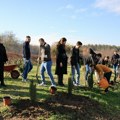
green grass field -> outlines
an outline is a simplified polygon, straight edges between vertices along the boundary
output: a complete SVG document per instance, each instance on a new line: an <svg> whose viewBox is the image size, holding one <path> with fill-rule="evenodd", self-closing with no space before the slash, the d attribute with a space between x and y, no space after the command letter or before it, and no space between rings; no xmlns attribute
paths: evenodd
<svg viewBox="0 0 120 120"><path fill-rule="evenodd" d="M93 89L85 89L78 87L74 88L73 90L73 94L76 95L80 95L89 97L89 98L99 102L102 108L106 110L105 111L109 112L113 117L120 114L120 84L117 84L114 90L112 89L109 90L109 93L105 94L101 94L101 90L96 86L95 85ZM18 101L20 99L29 99L29 82L22 82L22 78L20 77L17 79L13 79L9 76L5 76L5 82L7 86L8 87L0 87L0 111L2 116L6 114L6 109L10 109L7 107L3 106L3 97L5 96L9 96L12 98L12 102L14 103ZM44 100L48 99L51 95L49 91L50 83L48 76L46 75L47 87L37 86L37 101ZM61 87L57 86L57 91L60 92L67 92L67 80L68 76L66 75L65 74L64 79L65 87ZM37 84L37 81L35 77L36 73L36 66L34 66L33 70L29 73L28 78L30 80L34 80ZM85 85L84 77L84 73L82 69L81 71L81 76L80 81L81 85ZM64 118L64 115L62 116L63 115L59 116L61 120ZM56 83L57 81L57 77L55 74L54 76ZM55 67L53 66L52 70L54 75L54 73L54 71ZM54 116L51 115L51 119L55 119ZM68 69L68 73L70 73L70 66Z"/></svg>

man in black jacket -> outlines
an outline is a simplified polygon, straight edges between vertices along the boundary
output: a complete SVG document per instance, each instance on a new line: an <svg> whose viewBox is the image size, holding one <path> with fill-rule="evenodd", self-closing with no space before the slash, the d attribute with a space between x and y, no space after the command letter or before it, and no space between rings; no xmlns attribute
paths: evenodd
<svg viewBox="0 0 120 120"><path fill-rule="evenodd" d="M73 84L76 86L78 86L80 83L80 54L79 49L82 45L82 44L79 40L74 47L73 46L72 50L71 63L72 75ZM76 75L76 80L75 77L75 70L77 74Z"/></svg>
<svg viewBox="0 0 120 120"><path fill-rule="evenodd" d="M24 70L22 76L23 77L22 81L25 82L26 82L28 73L30 72L33 66L32 65L30 58L31 58L30 45L29 44L31 40L31 37L30 36L26 36L26 39L24 43L23 44L23 56L24 66Z"/></svg>
<svg viewBox="0 0 120 120"><path fill-rule="evenodd" d="M4 62L5 64L7 60L8 62L7 53L6 55L6 50L3 44L0 42L0 76L1 86L6 86L4 82Z"/></svg>

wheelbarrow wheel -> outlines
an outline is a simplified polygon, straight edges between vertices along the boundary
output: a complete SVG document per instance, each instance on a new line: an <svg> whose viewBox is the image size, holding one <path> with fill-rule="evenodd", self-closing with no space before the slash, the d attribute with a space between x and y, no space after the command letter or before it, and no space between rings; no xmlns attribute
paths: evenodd
<svg viewBox="0 0 120 120"><path fill-rule="evenodd" d="M11 77L14 79L17 79L20 75L20 74L17 70L13 70L11 73Z"/></svg>

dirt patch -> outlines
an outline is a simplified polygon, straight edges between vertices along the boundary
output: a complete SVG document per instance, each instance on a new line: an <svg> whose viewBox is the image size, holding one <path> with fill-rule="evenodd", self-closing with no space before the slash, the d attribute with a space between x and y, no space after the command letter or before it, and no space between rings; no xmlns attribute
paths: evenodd
<svg viewBox="0 0 120 120"><path fill-rule="evenodd" d="M103 120L107 120L111 119L113 120L117 120L119 116L116 116L116 118L111 118L111 116L102 108L98 102L94 101L87 97L72 95L73 96L69 96L65 93L59 93L57 94L52 96L48 99L46 101L42 102L31 103L31 101L29 100L19 100L16 104L12 104L10 107L9 111L9 115L5 117L4 116L5 120L35 120L40 117L41 117L41 115L43 120L49 119L52 115L66 116L69 116L69 118L64 119L67 120Z"/></svg>

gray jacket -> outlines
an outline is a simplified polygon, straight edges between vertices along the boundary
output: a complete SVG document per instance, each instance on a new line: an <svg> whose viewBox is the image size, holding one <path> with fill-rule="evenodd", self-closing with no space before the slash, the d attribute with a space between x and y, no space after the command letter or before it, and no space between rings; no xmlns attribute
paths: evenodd
<svg viewBox="0 0 120 120"><path fill-rule="evenodd" d="M51 52L50 45L46 43L45 44L40 46L40 49L39 54L40 52L39 56L41 59L41 61L51 61Z"/></svg>

